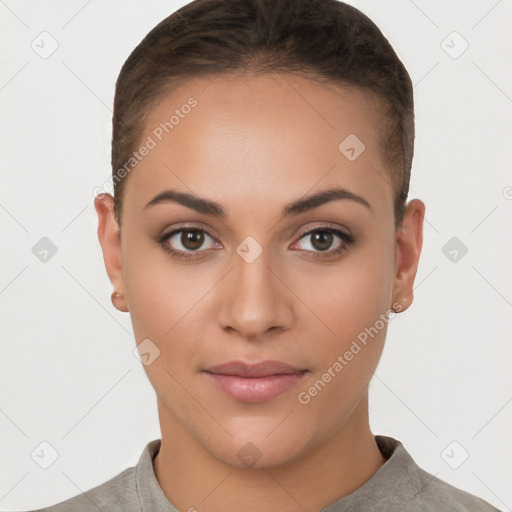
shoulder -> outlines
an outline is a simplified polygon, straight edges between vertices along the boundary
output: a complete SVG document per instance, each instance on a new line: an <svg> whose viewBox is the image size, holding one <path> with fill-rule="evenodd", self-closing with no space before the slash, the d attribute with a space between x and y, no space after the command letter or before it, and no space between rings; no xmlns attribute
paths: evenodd
<svg viewBox="0 0 512 512"><path fill-rule="evenodd" d="M388 436L376 436L377 443L382 453L388 460L384 467L388 466L386 476L381 483L386 483L393 497L389 497L388 500L405 512L411 512L420 510L426 512L437 512L447 510L459 512L500 512L499 510L482 499L468 492L454 486L426 471L418 465L400 441Z"/></svg>
<svg viewBox="0 0 512 512"><path fill-rule="evenodd" d="M160 506L155 509L161 509L170 505L162 491L154 474L152 462L160 447L161 439L155 439L147 444L144 448L137 464L126 469L109 480L89 490L67 500L45 508L31 511L32 512L141 512L144 503L146 509L152 509L153 502Z"/></svg>
<svg viewBox="0 0 512 512"><path fill-rule="evenodd" d="M468 492L454 486L442 480L422 469L418 467L417 471L417 475L420 485L418 492L411 502L411 507L405 509L410 510L425 510L430 511L451 510L459 512L500 512L499 510L484 500Z"/></svg>
<svg viewBox="0 0 512 512"><path fill-rule="evenodd" d="M140 506L136 487L135 472L135 466L125 470L116 476L100 485L67 500L49 507L32 511L31 512L114 512L120 511L127 512L140 512Z"/></svg>

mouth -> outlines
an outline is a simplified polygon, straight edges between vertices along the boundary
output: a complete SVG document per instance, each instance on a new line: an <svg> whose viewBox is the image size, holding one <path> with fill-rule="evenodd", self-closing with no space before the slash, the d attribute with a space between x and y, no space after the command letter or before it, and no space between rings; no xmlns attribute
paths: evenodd
<svg viewBox="0 0 512 512"><path fill-rule="evenodd" d="M286 392L301 382L308 370L277 361L265 361L255 364L251 364L240 361L232 361L227 363L213 366L203 371L219 390L236 400L248 403L259 403L270 400Z"/></svg>

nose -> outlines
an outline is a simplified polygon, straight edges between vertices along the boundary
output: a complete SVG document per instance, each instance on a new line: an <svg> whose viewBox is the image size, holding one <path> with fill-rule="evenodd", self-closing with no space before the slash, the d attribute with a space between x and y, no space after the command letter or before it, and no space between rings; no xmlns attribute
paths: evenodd
<svg viewBox="0 0 512 512"><path fill-rule="evenodd" d="M265 250L256 260L249 263L236 254L233 257L234 268L230 271L222 283L222 287L218 291L221 303L218 314L218 323L224 330L236 333L244 339L254 341L262 338L270 330L276 331L290 328L294 319L292 299L293 295L287 288L277 266L273 266L266 254Z"/></svg>

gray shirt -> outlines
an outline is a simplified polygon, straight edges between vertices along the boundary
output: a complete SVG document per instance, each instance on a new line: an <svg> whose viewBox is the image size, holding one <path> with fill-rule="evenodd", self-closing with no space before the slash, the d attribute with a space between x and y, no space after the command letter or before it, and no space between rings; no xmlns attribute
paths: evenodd
<svg viewBox="0 0 512 512"><path fill-rule="evenodd" d="M417 465L400 441L387 436L376 435L375 440L382 454L387 460L371 478L355 491L324 508L321 512L369 511L390 512L434 511L481 512L501 512L483 500L451 485L426 472ZM153 467L153 461L160 447L161 439L156 439L147 444L136 466L129 468L106 482L82 494L48 508L41 509L37 512L179 512L165 496L156 478Z"/></svg>

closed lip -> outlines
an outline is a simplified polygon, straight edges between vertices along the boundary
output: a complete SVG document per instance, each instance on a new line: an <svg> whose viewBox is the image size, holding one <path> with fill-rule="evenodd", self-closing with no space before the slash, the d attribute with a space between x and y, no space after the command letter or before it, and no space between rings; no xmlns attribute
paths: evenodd
<svg viewBox="0 0 512 512"><path fill-rule="evenodd" d="M239 360L212 366L203 371L214 374L242 377L245 378L260 378L275 375L298 374L307 372L309 370L278 361L268 360L257 363L249 363Z"/></svg>

